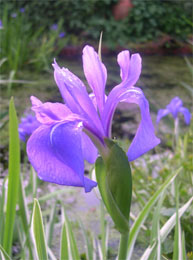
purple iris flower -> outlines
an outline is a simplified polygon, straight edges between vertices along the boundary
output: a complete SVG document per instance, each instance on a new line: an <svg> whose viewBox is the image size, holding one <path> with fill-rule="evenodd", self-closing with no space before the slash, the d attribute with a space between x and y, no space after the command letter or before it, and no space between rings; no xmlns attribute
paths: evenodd
<svg viewBox="0 0 193 260"><path fill-rule="evenodd" d="M59 34L59 38L63 38L65 36L65 32L62 32Z"/></svg>
<svg viewBox="0 0 193 260"><path fill-rule="evenodd" d="M20 8L20 12L23 13L25 12L25 8Z"/></svg>
<svg viewBox="0 0 193 260"><path fill-rule="evenodd" d="M183 103L181 99L178 97L174 97L171 101L166 107L165 109L161 109L158 111L157 118L157 123L159 123L160 119L165 116L171 113L174 119L176 120L179 112L183 114L184 116L185 122L188 126L189 123L190 125L191 115L188 109L184 107L183 108Z"/></svg>
<svg viewBox="0 0 193 260"><path fill-rule="evenodd" d="M3 29L3 24L1 19L0 22L0 29Z"/></svg>
<svg viewBox="0 0 193 260"><path fill-rule="evenodd" d="M19 128L18 128L20 140L22 140L24 142L26 141L28 137L32 134L34 130L38 128L40 126L40 122L36 119L35 115L29 114L27 114L27 115L21 118L21 123L19 124Z"/></svg>
<svg viewBox="0 0 193 260"><path fill-rule="evenodd" d="M58 29L58 25L57 24L53 24L51 27L51 31L52 30L56 31Z"/></svg>
<svg viewBox="0 0 193 260"><path fill-rule="evenodd" d="M12 18L16 18L17 17L17 13L12 13L11 16Z"/></svg>
<svg viewBox="0 0 193 260"><path fill-rule="evenodd" d="M118 62L120 67L121 83L114 88L107 97L105 94L105 88L107 77L107 73L106 68L93 48L89 46L85 46L83 50L83 66L85 76L92 91L93 92L89 95L83 82L66 68L60 68L56 62L53 63L55 81L58 86L65 103L43 103L35 97L31 96L32 108L41 125L38 129L34 131L28 141L27 147L27 151L30 162L37 172L40 179L62 185L79 186L84 188L87 193L98 184L84 176L84 160L94 164L98 154L98 150L102 155L104 159L108 154L109 150L105 144L104 138L111 138L111 125L114 112L119 102L135 103L140 106L141 116L141 120L136 134L127 152L128 160L132 161L156 146L161 141L154 135L154 128L151 119L149 109L149 104L141 89L134 86L140 76L141 70L141 59L139 54L135 54L130 57L129 51L122 51L118 56Z"/></svg>

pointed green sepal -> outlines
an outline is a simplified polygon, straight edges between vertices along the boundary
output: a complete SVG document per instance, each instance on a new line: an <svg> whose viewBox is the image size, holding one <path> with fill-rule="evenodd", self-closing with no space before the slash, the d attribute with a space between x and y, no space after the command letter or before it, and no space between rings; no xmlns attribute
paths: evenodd
<svg viewBox="0 0 193 260"><path fill-rule="evenodd" d="M105 142L109 150L108 156L106 156L103 160L100 156L97 160L95 166L96 176L100 192L105 205L115 224L115 227L122 233L127 233L129 229L129 221L130 209L132 193L132 180L130 167L127 156L123 150L115 143L109 139L105 139Z"/></svg>

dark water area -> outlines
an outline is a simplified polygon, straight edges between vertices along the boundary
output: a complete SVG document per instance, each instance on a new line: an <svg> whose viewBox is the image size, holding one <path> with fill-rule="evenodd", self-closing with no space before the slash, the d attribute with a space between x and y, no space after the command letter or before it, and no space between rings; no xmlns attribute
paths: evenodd
<svg viewBox="0 0 193 260"><path fill-rule="evenodd" d="M144 56L142 59L142 71L141 76L136 86L141 87L150 103L150 107L153 121L155 123L156 114L159 108L163 108L168 104L173 97L178 96L183 100L185 106L189 108L192 112L192 97L187 89L182 86L181 81L191 85L193 84L193 80L183 57L179 56ZM21 117L24 111L31 106L30 101L30 96L33 95L37 97L44 102L46 101L57 102L62 102L61 96L54 80L52 69L50 65L50 73L37 74L32 71L23 72L19 77L20 79L34 81L34 84L28 84L12 85L11 95L14 99L18 117ZM128 106L128 105L122 103L116 111L114 119L113 135L118 138L123 138L125 135L125 131L127 132L126 137L132 138L135 132L138 123L140 119L140 114L137 106L133 105ZM108 74L106 93L107 93L120 82L119 67L116 60L116 56L110 57L103 57L103 61L107 68ZM0 130L0 138L1 146L7 145L8 143L6 139L7 133L7 129L6 122L8 118L8 107L9 99L6 86L1 86L1 95L0 100L1 110L1 114L4 115L1 124L6 124ZM70 60L60 60L59 65L70 69L73 73L77 75L87 84L84 77L81 58ZM120 127L120 123L123 125Z"/></svg>

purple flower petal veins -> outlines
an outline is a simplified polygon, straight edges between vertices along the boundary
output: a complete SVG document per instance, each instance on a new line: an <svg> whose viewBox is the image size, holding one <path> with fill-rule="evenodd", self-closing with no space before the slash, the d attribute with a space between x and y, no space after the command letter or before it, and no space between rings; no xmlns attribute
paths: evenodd
<svg viewBox="0 0 193 260"><path fill-rule="evenodd" d="M157 117L157 121L156 119L157 125L163 116L164 117L170 113L171 113L174 119L175 119L179 116L178 115L179 112L183 114L184 116L185 122L188 126L189 123L190 125L191 115L188 109L184 107L183 108L183 103L181 99L178 97L174 97L168 105L167 105L165 109L160 109L158 112Z"/></svg>
<svg viewBox="0 0 193 260"><path fill-rule="evenodd" d="M97 158L98 150L104 157L108 155L108 149L105 144L104 138L111 138L111 125L114 112L119 102L135 103L139 106L141 113L141 120L136 134L127 153L129 161L133 160L140 156L154 147L160 142L154 133L154 128L151 119L149 109L149 104L141 89L134 87L141 73L141 59L139 54L135 54L130 57L129 51L123 51L118 56L118 63L120 66L121 83L112 89L108 96L105 96L105 88L107 77L107 72L105 67L92 47L86 45L83 51L83 65L85 76L92 91L89 95L84 84L81 80L66 68L60 68L55 60L53 65L54 69L54 77L64 101L65 104L47 102L43 103L34 97L31 97L32 104L32 108L41 125L32 135L28 142L27 150L29 159L36 170L40 178L46 181L57 183L63 185L67 185L84 187L87 193L98 184L84 177L84 159L93 164Z"/></svg>

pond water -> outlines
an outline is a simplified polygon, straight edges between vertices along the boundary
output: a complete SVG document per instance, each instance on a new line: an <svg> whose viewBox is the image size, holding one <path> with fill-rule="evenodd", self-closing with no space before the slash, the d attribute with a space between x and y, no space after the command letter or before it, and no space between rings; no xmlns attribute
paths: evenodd
<svg viewBox="0 0 193 260"><path fill-rule="evenodd" d="M184 101L184 105L192 111L192 97L188 91L180 83L185 82L190 85L192 84L192 79L183 57L165 56L143 56L143 64L142 73L139 81L136 85L142 88L150 103L153 122L155 123L156 115L158 109L163 108L168 104L173 97L178 96ZM35 82L34 84L17 85L12 87L11 95L14 96L16 109L20 117L25 109L30 106L30 95L36 96L43 101L62 101L61 97L53 77L53 73L38 75L30 71L22 73L19 79L31 80ZM99 226L98 221L99 217L98 206L99 202L94 198L92 194L86 196L78 189L67 188L67 191L63 197L65 202L71 210L69 212L71 220L77 215L77 211L84 224L86 229L94 229L96 233L99 233ZM122 104L116 112L114 120L113 132L113 136L119 138L132 138L135 132L140 119L140 115L137 107ZM1 154L1 170L5 171L7 167L5 161L7 157L8 141L8 124L6 123L8 118L7 112L9 99L6 88L1 88L1 113L5 114L2 120L4 124L0 131L1 138L0 142ZM119 72L119 68L116 61L116 57L104 57L104 62L108 71L108 80L106 89L108 93L111 88L120 82ZM67 60L59 61L59 64L70 69L75 74L85 81L83 73L81 58L74 60ZM113 231L111 235L110 245L116 249L118 245L119 234ZM58 185L46 184L40 188L40 194L44 194L44 190L47 192L54 189L58 189ZM53 249L57 256L59 243L60 227L55 232L55 245ZM138 246L133 259L138 259L141 252L140 246ZM161 127L165 130L167 126L161 122ZM78 229L77 227L76 236L79 237ZM170 126L172 121L168 120ZM80 241L80 249L82 246ZM93 198L95 202L93 205Z"/></svg>
<svg viewBox="0 0 193 260"><path fill-rule="evenodd" d="M192 97L188 91L181 85L181 81L191 85L192 81L191 75L186 65L184 58L179 56L144 56L142 58L143 62L142 73L140 78L136 85L142 88L150 103L153 122L155 122L156 114L159 108L163 108L168 104L173 97L178 96L183 100L185 106L192 110ZM20 79L34 81L34 84L26 84L14 85L12 86L11 95L14 96L16 108L19 116L20 117L27 107L30 107L30 96L32 95L36 96L43 101L62 102L61 96L57 87L54 81L52 69L50 74L37 75L36 73L27 71L20 75ZM116 112L114 119L115 123L113 126L113 136L123 138L124 136L132 138L135 132L138 123L140 119L140 115L137 106L130 106L122 104ZM109 90L120 82L119 67L116 61L116 56L111 57L104 57L103 61L107 67L108 75L108 79L106 89L107 94ZM78 58L73 60L65 60L59 61L60 65L68 68L82 79L86 84L83 72L81 59ZM9 99L6 87L2 87L1 90L1 97L0 101L2 114L7 112ZM1 130L1 145L7 145L7 127L5 126L5 131ZM8 117L4 117L3 120L6 121ZM173 121L168 120L168 125ZM163 125L161 121L161 126Z"/></svg>

